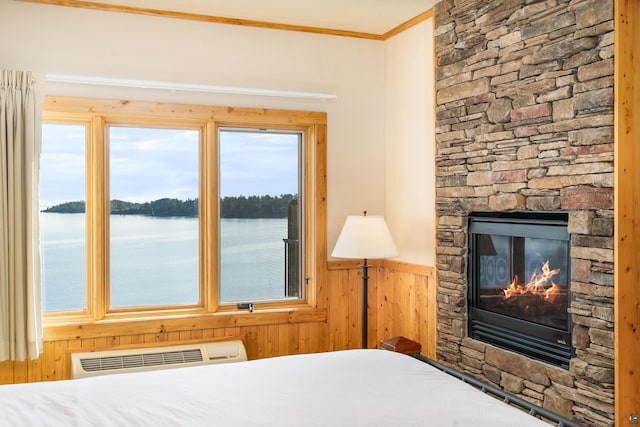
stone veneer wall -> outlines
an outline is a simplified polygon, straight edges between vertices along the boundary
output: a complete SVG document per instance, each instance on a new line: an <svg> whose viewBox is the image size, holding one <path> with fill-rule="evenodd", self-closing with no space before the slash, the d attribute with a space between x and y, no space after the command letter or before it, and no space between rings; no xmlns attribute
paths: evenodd
<svg viewBox="0 0 640 427"><path fill-rule="evenodd" d="M613 43L613 0L442 0L435 8L436 90L437 125L436 132L438 325L437 355L441 361L525 399L588 426L613 426L614 399L613 276ZM569 230L571 237L571 289L574 298L569 309L574 323L573 342L576 352L567 371L467 337L466 229L468 212L479 211L569 211Z"/></svg>

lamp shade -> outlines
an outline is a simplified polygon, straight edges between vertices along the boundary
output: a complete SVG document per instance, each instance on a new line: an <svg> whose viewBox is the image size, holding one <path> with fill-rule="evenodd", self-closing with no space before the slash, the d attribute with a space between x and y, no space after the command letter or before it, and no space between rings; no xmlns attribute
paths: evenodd
<svg viewBox="0 0 640 427"><path fill-rule="evenodd" d="M386 223L382 216L348 216L342 229L331 256L338 258L367 259L379 259L397 256L398 253Z"/></svg>

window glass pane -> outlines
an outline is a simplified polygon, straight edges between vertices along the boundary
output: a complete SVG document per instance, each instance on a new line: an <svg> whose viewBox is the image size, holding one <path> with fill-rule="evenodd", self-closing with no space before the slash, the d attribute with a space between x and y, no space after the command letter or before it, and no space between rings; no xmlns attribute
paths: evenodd
<svg viewBox="0 0 640 427"><path fill-rule="evenodd" d="M86 310L86 217L85 212L86 130L84 125L52 124L43 124L42 129L42 140L40 164L40 221L44 302L45 312L78 311Z"/></svg>
<svg viewBox="0 0 640 427"><path fill-rule="evenodd" d="M193 305L200 301L199 288L199 219L198 215L199 157L199 132L195 130L109 127L110 171L109 183L110 189L110 307L115 308L175 305Z"/></svg>
<svg viewBox="0 0 640 427"><path fill-rule="evenodd" d="M300 212L298 200L300 192L301 171L300 163L302 134L282 131L265 132L227 129L220 131L219 139L220 233L220 303L294 298L302 298L300 282Z"/></svg>

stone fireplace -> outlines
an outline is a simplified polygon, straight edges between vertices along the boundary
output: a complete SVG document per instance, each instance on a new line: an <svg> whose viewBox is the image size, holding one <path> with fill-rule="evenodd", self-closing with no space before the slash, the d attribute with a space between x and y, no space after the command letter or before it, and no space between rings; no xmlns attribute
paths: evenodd
<svg viewBox="0 0 640 427"><path fill-rule="evenodd" d="M436 174L438 315L437 357L442 362L586 426L613 426L614 399L613 224L613 4L612 0L442 0L435 8L436 94ZM564 238L554 238L554 248L534 261L519 253L537 245L536 236L499 232L486 227L486 218L552 218L563 217ZM509 348L500 337L508 323L498 321L506 317L546 326L563 335L544 339L559 346L560 357L546 357L521 348ZM523 291L531 282L553 273L532 295L519 296L508 291ZM544 294L554 286L560 288L552 306L545 305ZM496 336L487 338L486 329Z"/></svg>

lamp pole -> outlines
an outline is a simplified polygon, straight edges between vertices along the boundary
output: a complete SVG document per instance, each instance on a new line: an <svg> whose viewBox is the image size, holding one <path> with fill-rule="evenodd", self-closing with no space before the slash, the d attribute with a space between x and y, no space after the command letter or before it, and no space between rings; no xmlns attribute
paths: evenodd
<svg viewBox="0 0 640 427"><path fill-rule="evenodd" d="M366 257L363 262L362 273L362 338L362 348L364 349L368 348L368 265Z"/></svg>

